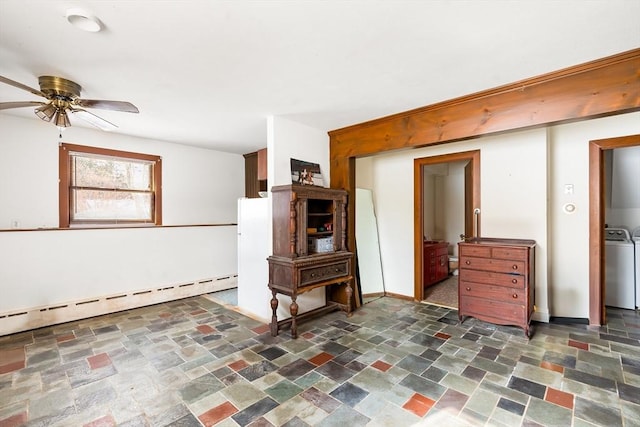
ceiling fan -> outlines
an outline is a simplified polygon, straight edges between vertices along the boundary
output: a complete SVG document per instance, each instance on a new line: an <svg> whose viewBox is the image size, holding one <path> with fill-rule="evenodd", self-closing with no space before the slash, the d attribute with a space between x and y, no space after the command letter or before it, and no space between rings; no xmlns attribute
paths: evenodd
<svg viewBox="0 0 640 427"><path fill-rule="evenodd" d="M134 113L139 113L138 108L129 102L104 100L80 99L81 86L74 82L60 77L50 76L42 76L38 77L40 91L0 75L0 82L13 86L39 96L46 98L49 102L34 101L0 102L0 110L25 107L35 106L35 114L41 119L47 122L52 122L60 129L72 126L68 114L69 113L105 131L116 129L116 125L90 112L78 107L91 108Z"/></svg>

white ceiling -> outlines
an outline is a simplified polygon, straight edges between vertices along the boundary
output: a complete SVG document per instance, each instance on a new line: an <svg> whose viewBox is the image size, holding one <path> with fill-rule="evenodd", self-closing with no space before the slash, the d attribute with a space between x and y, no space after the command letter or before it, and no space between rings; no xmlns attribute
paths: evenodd
<svg viewBox="0 0 640 427"><path fill-rule="evenodd" d="M472 93L640 47L640 0L419 1L387 0L340 1L336 0L261 1L165 0L108 0L86 1L42 0L0 0L0 75L36 88L39 75L58 75L83 85L82 98L130 101L140 109L140 114L95 110L91 111L118 125L117 133L211 148L236 153L247 153L266 146L266 116L279 115L327 131ZM105 30L94 34L81 31L66 22L66 10L77 6L100 18ZM37 96L0 83L0 102L40 100ZM0 112L38 120L31 107Z"/></svg>

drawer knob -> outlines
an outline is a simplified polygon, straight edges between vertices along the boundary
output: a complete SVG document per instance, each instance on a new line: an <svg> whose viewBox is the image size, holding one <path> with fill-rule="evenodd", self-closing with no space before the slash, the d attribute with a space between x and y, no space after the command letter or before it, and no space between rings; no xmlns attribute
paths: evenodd
<svg viewBox="0 0 640 427"><path fill-rule="evenodd" d="M517 284L517 279L512 279L512 283L515 284Z"/></svg>
<svg viewBox="0 0 640 427"><path fill-rule="evenodd" d="M518 297L518 294L515 293L511 296L515 299L519 298Z"/></svg>
<svg viewBox="0 0 640 427"><path fill-rule="evenodd" d="M315 277L316 275L316 273L311 273L310 275L311 277Z"/></svg>
<svg viewBox="0 0 640 427"><path fill-rule="evenodd" d="M469 291L472 289L470 287L466 287L466 290Z"/></svg>
<svg viewBox="0 0 640 427"><path fill-rule="evenodd" d="M517 270L518 268L518 266L517 265L513 265L512 268L513 270Z"/></svg>
<svg viewBox="0 0 640 427"><path fill-rule="evenodd" d="M339 268L335 268L335 272L339 272L341 270Z"/></svg>
<svg viewBox="0 0 640 427"><path fill-rule="evenodd" d="M470 265L472 263L468 260L466 261L465 262L466 265Z"/></svg>

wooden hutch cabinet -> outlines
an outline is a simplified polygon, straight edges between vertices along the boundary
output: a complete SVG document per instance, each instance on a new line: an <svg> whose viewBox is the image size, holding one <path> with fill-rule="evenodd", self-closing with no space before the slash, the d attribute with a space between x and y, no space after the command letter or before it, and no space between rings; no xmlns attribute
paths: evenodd
<svg viewBox="0 0 640 427"><path fill-rule="evenodd" d="M260 197L259 193L267 190L267 174L266 147L256 152L248 153L243 155L245 159L245 197L250 198L256 198Z"/></svg>
<svg viewBox="0 0 640 427"><path fill-rule="evenodd" d="M459 320L463 321L464 316L471 316L488 322L504 325L515 325L523 328L528 338L530 334L530 320L534 310L535 268L535 240L480 238L459 243Z"/></svg>
<svg viewBox="0 0 640 427"><path fill-rule="evenodd" d="M423 269L424 273L423 278L423 287L427 287L437 283L447 278L449 271L448 265L449 261L448 250L448 242L428 241L424 241L423 246Z"/></svg>
<svg viewBox="0 0 640 427"><path fill-rule="evenodd" d="M353 254L347 251L346 240L346 218L347 192L343 190L293 184L272 187L273 255L268 258L269 266L269 287L272 293L271 306L272 310L271 333L275 337L282 328L290 323L292 337L297 338L297 323L306 318L342 308L350 317L352 288L351 265L353 261ZM297 295L325 286L326 305L298 316ZM277 321L278 293L291 296L290 310L291 319ZM348 303L342 304L330 300L329 286L344 284Z"/></svg>

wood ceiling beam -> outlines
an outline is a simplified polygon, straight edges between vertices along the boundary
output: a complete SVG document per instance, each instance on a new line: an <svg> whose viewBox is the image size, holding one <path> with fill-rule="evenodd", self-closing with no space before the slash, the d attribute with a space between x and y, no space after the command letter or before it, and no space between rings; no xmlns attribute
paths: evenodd
<svg viewBox="0 0 640 427"><path fill-rule="evenodd" d="M397 149L422 147L508 131L599 117L640 110L640 48L626 52L488 90L329 132L330 140L330 159L340 163L340 158L364 156ZM332 184L334 172L331 168ZM339 176L344 172L335 171Z"/></svg>
<svg viewBox="0 0 640 427"><path fill-rule="evenodd" d="M352 198L355 193L355 158L394 150L423 147L478 137L485 135L621 114L640 110L640 48L618 54L510 84L443 102L336 130L330 131L330 187L347 189ZM347 243L350 250L355 250L355 204L351 201L348 205ZM333 293L333 299L342 300L346 296Z"/></svg>

